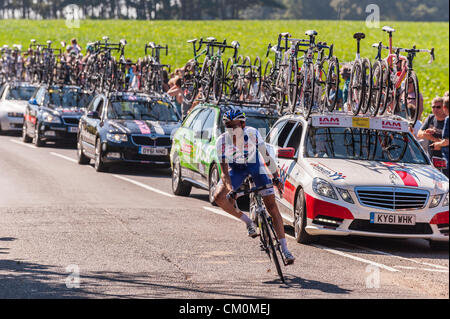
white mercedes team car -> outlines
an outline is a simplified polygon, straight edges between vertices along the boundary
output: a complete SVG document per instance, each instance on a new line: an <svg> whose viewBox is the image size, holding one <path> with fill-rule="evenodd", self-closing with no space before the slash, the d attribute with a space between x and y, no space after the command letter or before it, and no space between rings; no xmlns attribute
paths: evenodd
<svg viewBox="0 0 450 319"><path fill-rule="evenodd" d="M277 152L281 179L284 184L284 195L277 198L284 220L294 226L296 239L300 243L308 243L322 235L334 235L341 236L352 235L397 238L418 238L429 239L431 247L441 247L449 244L449 179L435 168L419 144L409 132L407 123L399 119L358 117L344 114L338 115L314 115L307 122L303 116L291 115L281 118L273 127L266 140L269 148Z"/></svg>
<svg viewBox="0 0 450 319"><path fill-rule="evenodd" d="M24 113L28 101L36 90L36 86L25 82L19 82L15 83L5 83L0 89L0 131L22 131L22 127L24 120Z"/></svg>

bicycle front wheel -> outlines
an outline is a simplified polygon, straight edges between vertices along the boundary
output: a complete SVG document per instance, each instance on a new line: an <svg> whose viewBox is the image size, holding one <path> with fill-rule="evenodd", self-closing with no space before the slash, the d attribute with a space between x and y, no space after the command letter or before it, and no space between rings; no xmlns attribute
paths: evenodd
<svg viewBox="0 0 450 319"><path fill-rule="evenodd" d="M268 219L264 216L265 217L260 217L261 226L261 239L268 255L272 259L275 264L277 272L280 278L283 283L285 282L280 263L278 253L281 258L281 252L278 247L276 247L274 242L277 242L276 237L273 231L273 228L269 227Z"/></svg>

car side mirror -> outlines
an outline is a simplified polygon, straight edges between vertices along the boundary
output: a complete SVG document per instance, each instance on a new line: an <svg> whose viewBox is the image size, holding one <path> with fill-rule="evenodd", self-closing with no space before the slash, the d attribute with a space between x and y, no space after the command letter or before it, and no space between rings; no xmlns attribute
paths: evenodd
<svg viewBox="0 0 450 319"><path fill-rule="evenodd" d="M100 119L99 113L96 111L89 111L87 114L87 118L94 119Z"/></svg>
<svg viewBox="0 0 450 319"><path fill-rule="evenodd" d="M295 158L295 154L296 152L294 148L290 147L286 148L279 148L277 153L278 157L278 158L285 159L293 159Z"/></svg>
<svg viewBox="0 0 450 319"><path fill-rule="evenodd" d="M31 105L39 106L38 105L37 100L35 99L31 99L27 102Z"/></svg>

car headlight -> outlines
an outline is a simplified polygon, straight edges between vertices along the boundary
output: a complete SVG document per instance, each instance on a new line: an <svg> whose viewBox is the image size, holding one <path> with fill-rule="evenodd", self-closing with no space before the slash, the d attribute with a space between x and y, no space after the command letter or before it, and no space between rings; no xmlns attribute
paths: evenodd
<svg viewBox="0 0 450 319"><path fill-rule="evenodd" d="M354 204L354 202L350 194L347 190L339 188L337 188L338 191L341 197L344 201L349 203Z"/></svg>
<svg viewBox="0 0 450 319"><path fill-rule="evenodd" d="M328 182L320 178L314 178L313 182L312 183L312 187L315 193L319 195L337 200L338 199L336 194L331 184Z"/></svg>
<svg viewBox="0 0 450 319"><path fill-rule="evenodd" d="M437 207L439 204L443 196L442 194L438 195L434 195L431 200L431 202L429 207L432 208Z"/></svg>
<svg viewBox="0 0 450 319"><path fill-rule="evenodd" d="M54 115L47 112L44 112L43 115L43 121L49 123L61 123L61 119L57 116Z"/></svg>
<svg viewBox="0 0 450 319"><path fill-rule="evenodd" d="M445 206L443 207L447 206L448 208L449 204L449 193L447 192L444 198L444 200L442 206Z"/></svg>
<svg viewBox="0 0 450 319"><path fill-rule="evenodd" d="M107 133L107 140L114 143L118 143L127 142L128 140L128 138L126 134L121 134Z"/></svg>

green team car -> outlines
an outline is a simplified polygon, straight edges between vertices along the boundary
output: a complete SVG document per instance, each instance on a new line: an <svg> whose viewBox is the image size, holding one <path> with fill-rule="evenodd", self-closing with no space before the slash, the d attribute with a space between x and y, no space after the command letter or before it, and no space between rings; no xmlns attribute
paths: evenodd
<svg viewBox="0 0 450 319"><path fill-rule="evenodd" d="M185 119L182 125L176 132L173 139L173 143L170 155L172 170L172 189L174 194L180 196L189 196L192 187L200 188L209 191L209 200L213 205L213 197L214 191L220 179L221 172L215 147L217 138L224 132L225 128L222 122L222 115L232 107L241 109L246 115L247 120L246 125L260 130L264 137L268 133L271 127L278 118L270 109L257 106L231 105L198 104Z"/></svg>

